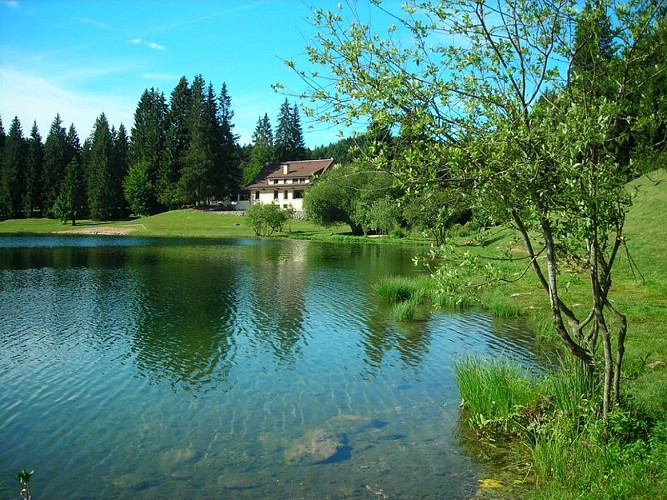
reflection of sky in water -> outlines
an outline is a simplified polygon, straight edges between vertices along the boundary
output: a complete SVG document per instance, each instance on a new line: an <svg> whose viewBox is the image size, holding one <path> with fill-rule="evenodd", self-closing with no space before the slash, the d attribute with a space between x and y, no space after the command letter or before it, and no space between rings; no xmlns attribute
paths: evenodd
<svg viewBox="0 0 667 500"><path fill-rule="evenodd" d="M63 246L61 238L48 238L37 243L24 239L20 250L0 245L0 405L0 438L6 451L0 458L0 470L12 471L25 466L35 469L42 497L112 497L117 498L350 496L363 498L381 490L390 496L441 498L443 490L464 497L475 484L476 464L464 454L457 443L458 397L449 362L460 354L509 355L529 363L534 358L532 338L514 325L502 323L478 313L435 313L427 322L397 323L371 289L380 276L414 272L409 248L289 242L238 241L233 243L170 240L164 245L110 245L111 239L97 238L107 246ZM333 458L313 462L287 459L313 431L335 439L340 451Z"/></svg>

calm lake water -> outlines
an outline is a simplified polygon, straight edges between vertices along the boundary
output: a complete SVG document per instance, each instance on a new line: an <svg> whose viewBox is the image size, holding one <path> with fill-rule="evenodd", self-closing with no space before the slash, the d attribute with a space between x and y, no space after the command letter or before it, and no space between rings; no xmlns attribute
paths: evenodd
<svg viewBox="0 0 667 500"><path fill-rule="evenodd" d="M425 322L399 323L372 290L380 276L415 273L411 259L418 249L405 247L346 245L294 241L210 240L155 240L121 237L15 237L0 237L0 482L0 498L15 498L20 488L9 478L23 468L34 469L33 498L382 498L464 498L475 493L480 465L466 455L457 438L458 395L450 364L460 354L506 355L530 364L540 362L531 335L515 325L475 312L435 314Z"/></svg>

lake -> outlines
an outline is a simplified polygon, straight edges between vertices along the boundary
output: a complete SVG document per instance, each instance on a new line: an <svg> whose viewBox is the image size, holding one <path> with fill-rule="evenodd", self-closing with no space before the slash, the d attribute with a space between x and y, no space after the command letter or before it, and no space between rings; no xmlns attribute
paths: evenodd
<svg viewBox="0 0 667 500"><path fill-rule="evenodd" d="M427 321L398 322L372 289L381 276L417 273L411 259L419 249L405 246L346 244L274 240L199 240L88 236L4 236L0 238L0 460L0 498L14 498L20 489L11 479L21 468L34 469L33 498L48 498L465 498L475 493L481 468L459 443L459 398L450 362L461 355L508 356L535 367L543 362L531 334L516 324L477 312L435 312Z"/></svg>

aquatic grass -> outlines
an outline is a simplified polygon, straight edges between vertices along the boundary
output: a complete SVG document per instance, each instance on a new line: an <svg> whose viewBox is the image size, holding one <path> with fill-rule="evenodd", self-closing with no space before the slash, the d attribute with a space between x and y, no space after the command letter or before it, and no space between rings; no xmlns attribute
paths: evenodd
<svg viewBox="0 0 667 500"><path fill-rule="evenodd" d="M461 405L469 411L470 415L469 422L478 427L483 427L489 424L499 424L507 430L511 419L519 410L532 402L536 399L535 385L532 379L524 369L515 362L507 359L482 359L478 357L467 356L461 359L453 361L453 370L461 398Z"/></svg>
<svg viewBox="0 0 667 500"><path fill-rule="evenodd" d="M383 299L393 303L398 303L406 300L412 297L415 292L416 288L415 280L408 277L396 276L391 276L389 277L385 277L378 281L375 286L376 293Z"/></svg>
<svg viewBox="0 0 667 500"><path fill-rule="evenodd" d="M411 300L417 302L424 302L430 300L432 293L432 283L429 277L423 276L414 277L404 276L389 276L381 279L375 284L375 292L382 298L392 303L398 303L404 301Z"/></svg>
<svg viewBox="0 0 667 500"><path fill-rule="evenodd" d="M413 300L405 300L395 304L393 310L393 317L399 321L414 321L417 315L418 308L418 304Z"/></svg>

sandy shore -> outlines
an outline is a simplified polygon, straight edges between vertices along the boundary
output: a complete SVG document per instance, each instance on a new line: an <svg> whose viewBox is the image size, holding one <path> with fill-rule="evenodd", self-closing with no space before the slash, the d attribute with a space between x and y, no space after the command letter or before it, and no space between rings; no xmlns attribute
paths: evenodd
<svg viewBox="0 0 667 500"><path fill-rule="evenodd" d="M119 236L128 234L138 229L134 227L123 227L103 226L101 227L86 227L74 228L55 232L58 234L76 234L99 235L106 235Z"/></svg>

